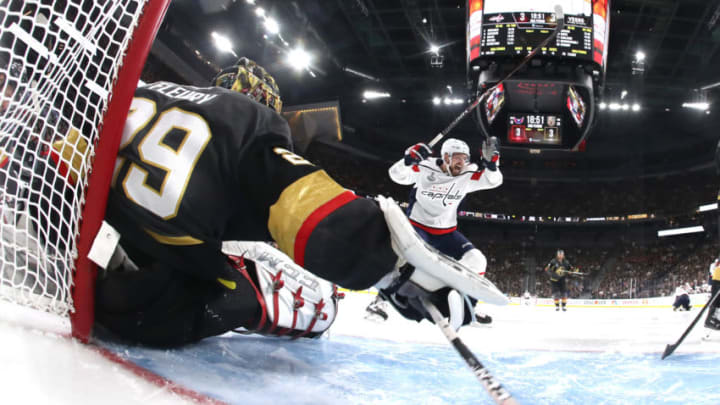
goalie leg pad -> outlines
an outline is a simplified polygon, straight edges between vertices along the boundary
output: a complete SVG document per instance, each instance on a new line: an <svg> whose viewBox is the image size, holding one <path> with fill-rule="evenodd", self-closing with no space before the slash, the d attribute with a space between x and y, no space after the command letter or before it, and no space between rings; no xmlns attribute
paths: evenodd
<svg viewBox="0 0 720 405"><path fill-rule="evenodd" d="M242 242L235 241L223 243L223 251L236 263L238 270L242 272L244 267L243 258L251 260L255 263L255 273L253 278L259 301L265 309L265 314L254 331L263 334L279 336L314 337L321 335L332 325L337 315L339 299L343 297L335 285L314 275L293 262L288 256L266 243L260 242Z"/></svg>
<svg viewBox="0 0 720 405"><path fill-rule="evenodd" d="M477 272L479 275L484 276L486 271L487 265L487 260L483 253L479 249L474 248L474 249L469 250L464 254L460 260L460 263Z"/></svg>
<svg viewBox="0 0 720 405"><path fill-rule="evenodd" d="M472 270L455 260L442 254L430 246L421 239L400 208L392 199L378 196L377 200L384 215L391 234L393 248L400 258L397 267L401 267L406 262L410 263L415 269L410 277L411 281L426 290L432 292L447 287L451 287L461 293L488 303L498 305L505 305L509 302L508 298L489 281ZM384 288L382 284L377 288ZM384 285L387 280L382 280Z"/></svg>

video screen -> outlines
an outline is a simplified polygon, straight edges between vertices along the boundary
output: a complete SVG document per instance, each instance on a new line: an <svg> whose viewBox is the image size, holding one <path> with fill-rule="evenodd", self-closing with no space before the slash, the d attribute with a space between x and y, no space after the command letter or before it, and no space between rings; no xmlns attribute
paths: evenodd
<svg viewBox="0 0 720 405"><path fill-rule="evenodd" d="M504 86L501 82L489 96L488 96L485 107L487 120L490 125L494 120L504 103L505 99L505 91Z"/></svg>
<svg viewBox="0 0 720 405"><path fill-rule="evenodd" d="M568 88L568 93L566 101L566 105L573 119L579 128L581 127L585 118L586 110L585 104L582 98L578 93L574 86L570 85Z"/></svg>
<svg viewBox="0 0 720 405"><path fill-rule="evenodd" d="M469 56L470 60L483 56L508 55L506 56L526 55L550 35L557 24L554 9L556 4L562 4L565 16L565 27L551 43L540 51L541 55L566 57L593 61L596 48L602 48L602 44L594 43L593 28L593 7L589 1L560 0L521 0L510 2L503 0L491 0L479 1L471 0L469 4Z"/></svg>
<svg viewBox="0 0 720 405"><path fill-rule="evenodd" d="M509 125L508 142L512 144L562 145L562 118L558 115L529 114L509 113Z"/></svg>

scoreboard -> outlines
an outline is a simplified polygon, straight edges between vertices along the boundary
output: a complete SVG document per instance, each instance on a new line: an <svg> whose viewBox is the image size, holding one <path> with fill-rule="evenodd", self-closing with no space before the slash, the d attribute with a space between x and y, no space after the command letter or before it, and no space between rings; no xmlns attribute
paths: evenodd
<svg viewBox="0 0 720 405"><path fill-rule="evenodd" d="M507 141L511 144L531 144L558 145L562 144L562 117L554 114L526 114L510 113L508 126L509 130Z"/></svg>
<svg viewBox="0 0 720 405"><path fill-rule="evenodd" d="M526 55L552 33L557 24L554 13L550 12L518 12L511 13L486 14L483 18L480 52L481 56L498 55ZM546 48L542 48L539 54L592 60L593 32L591 18L582 16L565 16L566 26Z"/></svg>
<svg viewBox="0 0 720 405"><path fill-rule="evenodd" d="M607 54L609 0L468 0L467 41L468 63L484 57L525 56L551 34L557 25L554 7L559 4L563 7L565 27L547 47L540 50L539 54L564 59L576 59L595 63L604 70Z"/></svg>

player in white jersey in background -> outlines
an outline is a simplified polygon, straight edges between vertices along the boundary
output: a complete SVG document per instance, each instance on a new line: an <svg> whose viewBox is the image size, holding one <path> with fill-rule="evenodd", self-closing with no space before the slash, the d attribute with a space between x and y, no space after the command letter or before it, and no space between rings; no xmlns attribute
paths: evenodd
<svg viewBox="0 0 720 405"><path fill-rule="evenodd" d="M427 145L420 143L407 149L403 158L394 164L389 170L390 179L401 185L412 185L407 214L411 223L422 239L442 253L453 258L482 275L486 272L487 260L481 251L474 246L466 237L457 230L457 210L466 195L472 192L496 188L502 184L503 176L499 169L499 146L496 138L492 137L483 143L480 164L470 163L470 148L464 141L450 138L443 143L440 158L431 157L432 151ZM448 304L451 310L458 307L463 308L463 303L467 303L469 307L475 305L452 291L448 292ZM477 316L477 320L482 323L490 323L490 316ZM473 319L473 309L469 308L466 314L467 321Z"/></svg>
<svg viewBox="0 0 720 405"><path fill-rule="evenodd" d="M688 312L691 308L691 304L689 295L692 289L689 283L685 283L678 286L675 291L675 300L672 306L674 312L681 308Z"/></svg>

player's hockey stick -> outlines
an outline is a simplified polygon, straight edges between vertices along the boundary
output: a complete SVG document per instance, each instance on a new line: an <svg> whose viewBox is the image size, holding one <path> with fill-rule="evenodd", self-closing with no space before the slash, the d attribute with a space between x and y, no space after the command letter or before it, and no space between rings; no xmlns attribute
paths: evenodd
<svg viewBox="0 0 720 405"><path fill-rule="evenodd" d="M484 366L467 347L462 341L446 319L442 315L435 305L426 298L422 297L422 302L432 318L434 322L441 330L449 342L463 359L495 402L497 405L520 405L512 396L495 378Z"/></svg>
<svg viewBox="0 0 720 405"><path fill-rule="evenodd" d="M720 291L718 291L698 314L679 339L675 344L669 344L667 345L661 359L664 359L671 355L684 340L694 327L701 318L706 310L712 306L716 300L720 295Z"/></svg>
<svg viewBox="0 0 720 405"><path fill-rule="evenodd" d="M431 148L441 140L465 118L469 114L479 106L488 94L490 94L498 87L513 76L518 71L522 68L544 47L545 47L561 32L565 25L563 8L559 5L555 5L555 12L557 24L555 30L540 44L527 55L523 59L515 68L496 84L485 91L462 112L444 129L431 140L427 145Z"/></svg>

